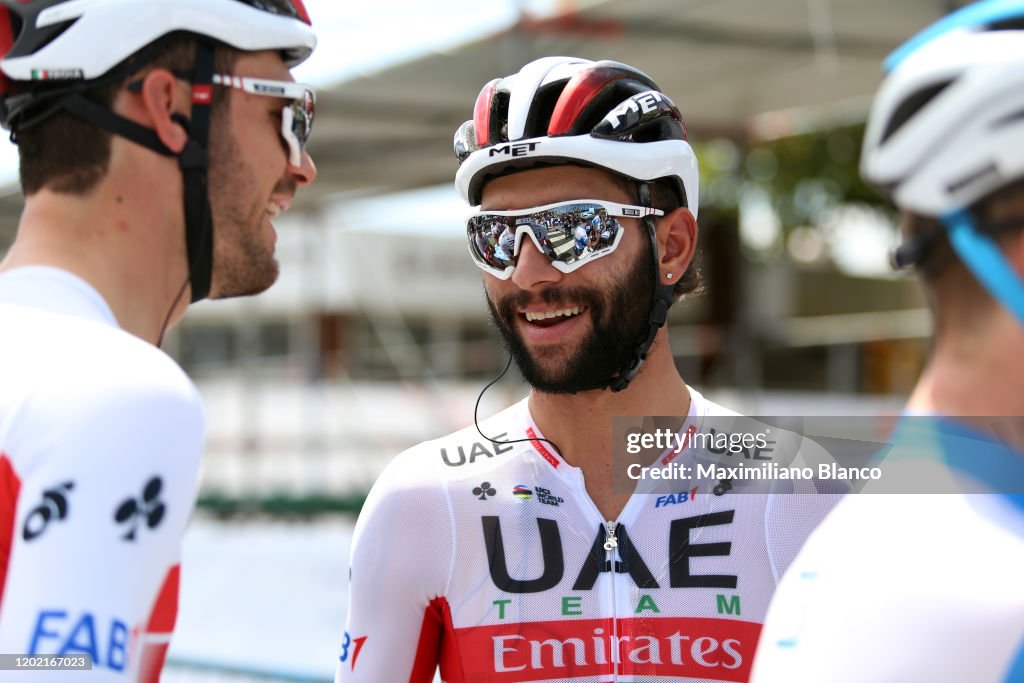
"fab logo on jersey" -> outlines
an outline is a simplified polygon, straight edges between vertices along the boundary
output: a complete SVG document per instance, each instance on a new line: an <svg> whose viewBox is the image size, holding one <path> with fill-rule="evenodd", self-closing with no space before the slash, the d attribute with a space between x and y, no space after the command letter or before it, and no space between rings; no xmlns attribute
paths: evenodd
<svg viewBox="0 0 1024 683"><path fill-rule="evenodd" d="M699 486L695 486L689 491L683 491L676 494L661 495L656 498L654 507L656 508L674 505L695 500Z"/></svg>

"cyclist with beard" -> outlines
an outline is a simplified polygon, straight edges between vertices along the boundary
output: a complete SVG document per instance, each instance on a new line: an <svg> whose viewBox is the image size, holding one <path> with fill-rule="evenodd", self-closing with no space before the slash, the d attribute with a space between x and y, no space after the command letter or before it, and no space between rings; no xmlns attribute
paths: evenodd
<svg viewBox="0 0 1024 683"><path fill-rule="evenodd" d="M92 656L91 672L76 675L95 682L158 681L175 621L182 537L196 498L205 419L200 396L186 374L158 347L165 329L182 317L190 301L257 294L277 278L272 220L289 206L298 187L312 182L317 174L304 147L312 126L314 92L293 80L289 70L309 56L317 42L301 0L1 0L0 11L0 120L18 146L24 206L16 238L0 265L0 650L46 660L43 655ZM0 674L4 682L77 679L75 673L53 674L26 668Z"/></svg>
<svg viewBox="0 0 1024 683"><path fill-rule="evenodd" d="M444 681L622 680L745 680L768 599L790 558L832 501L823 497L779 496L726 481L670 482L660 495L648 495L650 481L622 483L611 458L613 416L678 415L670 424L676 436L706 429L716 416L736 416L688 386L676 369L664 323L671 304L699 287L696 267L698 168L678 110L647 75L621 63L557 57L534 61L512 76L490 82L479 95L472 118L456 132L457 190L477 210L466 222L471 254L481 270L490 313L516 363L533 389L526 399L475 426L411 449L392 462L373 488L360 516L353 541L349 614L337 662L337 681L430 681L439 665ZM587 212L614 227L610 244L557 258L546 253L529 223L550 212L577 223ZM514 228L514 248L504 257L475 250L476 236L497 221ZM646 462L692 463L703 454L693 448L645 452ZM806 498L803 509L792 508L796 498Z"/></svg>

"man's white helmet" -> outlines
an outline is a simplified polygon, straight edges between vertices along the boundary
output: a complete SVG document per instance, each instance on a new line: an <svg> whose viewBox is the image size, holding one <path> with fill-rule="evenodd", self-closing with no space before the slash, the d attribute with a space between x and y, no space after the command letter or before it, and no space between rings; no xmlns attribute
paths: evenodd
<svg viewBox="0 0 1024 683"><path fill-rule="evenodd" d="M455 183L460 195L472 205L479 204L485 180L519 168L571 163L603 168L632 179L646 182L668 177L681 201L696 218L698 207L698 166L678 109L647 75L627 65L611 61L593 61L567 57L547 57L527 64L518 73L486 83L476 100L473 119L466 122L455 134L455 151L460 163Z"/></svg>

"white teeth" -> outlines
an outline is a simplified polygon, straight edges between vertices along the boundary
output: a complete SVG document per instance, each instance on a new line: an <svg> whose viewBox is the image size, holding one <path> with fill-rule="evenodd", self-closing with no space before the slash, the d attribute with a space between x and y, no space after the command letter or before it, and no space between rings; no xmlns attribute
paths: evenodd
<svg viewBox="0 0 1024 683"><path fill-rule="evenodd" d="M282 213L281 208L277 203L273 202L269 202L266 207L266 213L272 218L276 218Z"/></svg>
<svg viewBox="0 0 1024 683"><path fill-rule="evenodd" d="M564 316L569 317L577 315L581 312L582 308L579 307L554 311L542 312L526 312L525 315L528 321L533 321L552 318L560 316Z"/></svg>

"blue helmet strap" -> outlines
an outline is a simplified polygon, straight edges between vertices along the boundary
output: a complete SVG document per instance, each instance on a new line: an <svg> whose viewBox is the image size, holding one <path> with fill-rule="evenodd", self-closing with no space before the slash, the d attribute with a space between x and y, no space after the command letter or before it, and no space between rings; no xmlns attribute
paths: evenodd
<svg viewBox="0 0 1024 683"><path fill-rule="evenodd" d="M1020 324L1024 327L1024 282L1012 267L991 237L978 231L973 217L968 209L959 209L943 216L942 220L947 228L950 243L960 259L995 299L1014 314Z"/></svg>

